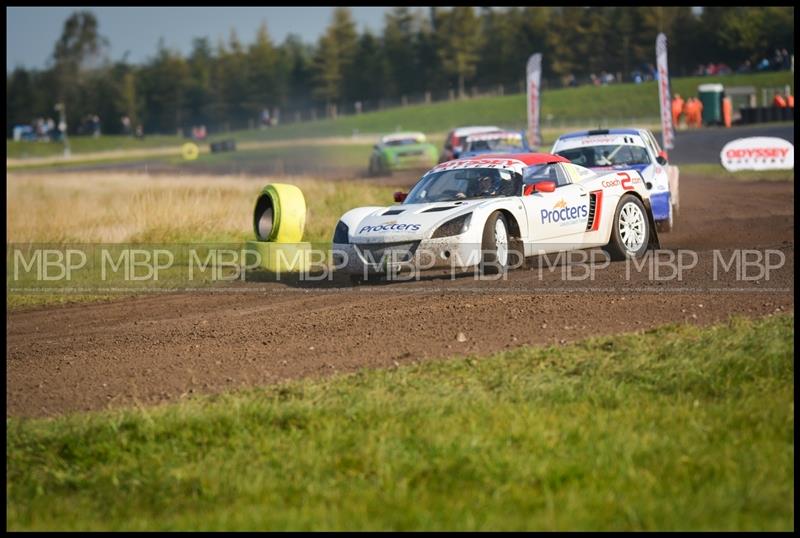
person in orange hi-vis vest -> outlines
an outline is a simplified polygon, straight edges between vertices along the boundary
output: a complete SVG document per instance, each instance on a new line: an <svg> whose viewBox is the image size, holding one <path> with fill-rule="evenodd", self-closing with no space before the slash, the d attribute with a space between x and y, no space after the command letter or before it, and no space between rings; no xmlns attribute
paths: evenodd
<svg viewBox="0 0 800 538"><path fill-rule="evenodd" d="M693 113L693 106L692 97L687 98L683 107L683 111L685 122L687 127L692 127Z"/></svg>
<svg viewBox="0 0 800 538"><path fill-rule="evenodd" d="M697 122L696 118L697 116L697 99L691 96L685 104L685 110L687 126L692 127L697 127Z"/></svg>
<svg viewBox="0 0 800 538"><path fill-rule="evenodd" d="M789 94L787 96L787 104L789 108L793 108L794 106L794 99L793 95Z"/></svg>
<svg viewBox="0 0 800 538"><path fill-rule="evenodd" d="M672 102L672 107L673 125L676 130L679 125L679 121L680 117L684 112L684 107L685 101L681 98L680 94L676 94Z"/></svg>
<svg viewBox="0 0 800 538"><path fill-rule="evenodd" d="M724 124L726 128L730 128L732 124L732 102L730 97L725 97L722 102L723 114L723 118Z"/></svg>
<svg viewBox="0 0 800 538"><path fill-rule="evenodd" d="M787 103L783 96L779 93L775 93L773 100L773 105L779 108L785 108L787 107Z"/></svg>
<svg viewBox="0 0 800 538"><path fill-rule="evenodd" d="M702 115L703 105L700 99L695 98L695 115L696 127L702 127Z"/></svg>

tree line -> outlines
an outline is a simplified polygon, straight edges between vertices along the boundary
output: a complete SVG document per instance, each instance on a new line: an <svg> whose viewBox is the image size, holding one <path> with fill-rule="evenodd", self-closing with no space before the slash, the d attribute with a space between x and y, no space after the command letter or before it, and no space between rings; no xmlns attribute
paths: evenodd
<svg viewBox="0 0 800 538"><path fill-rule="evenodd" d="M670 71L673 76L688 75L700 64L724 62L734 67L748 61L754 64L777 48L787 48L793 53L794 7L705 7L699 16L689 7L643 7L613 7L415 8L397 7L387 12L380 35L367 30L359 32L348 7L337 8L327 29L314 45L290 33L282 43L272 41L266 19L248 45L231 29L229 36L214 43L207 37L194 38L191 52L185 56L159 42L155 55L141 65L108 59L108 43L91 11L77 11L66 21L47 68L38 71L18 67L7 75L7 134L15 124L30 123L33 118L54 116L54 103L65 102L69 133L76 133L87 114L99 115L104 133L120 133L124 116L150 133L171 133L198 124L208 125L211 130L248 127L265 110L279 110L283 120L293 110L327 110L401 99L405 96L463 94L473 87L506 86L509 92L519 89L529 55L542 51L545 87L556 87L585 80L602 72L621 75L625 82L654 62L654 44L657 33L664 32L669 40Z"/></svg>

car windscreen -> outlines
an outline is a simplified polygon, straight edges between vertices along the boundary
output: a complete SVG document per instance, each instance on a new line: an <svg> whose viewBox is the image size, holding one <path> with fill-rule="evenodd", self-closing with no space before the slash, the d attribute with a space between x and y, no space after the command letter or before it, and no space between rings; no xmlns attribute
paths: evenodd
<svg viewBox="0 0 800 538"><path fill-rule="evenodd" d="M469 152L476 151L483 151L500 152L513 151L523 149L522 139L511 137L509 138L483 139L471 140L468 139L465 144L465 151Z"/></svg>
<svg viewBox="0 0 800 538"><path fill-rule="evenodd" d="M522 180L521 175L510 170L487 168L470 168L439 171L429 173L420 180L409 193L404 202L406 204L441 202L504 196L517 196L521 195Z"/></svg>
<svg viewBox="0 0 800 538"><path fill-rule="evenodd" d="M590 168L597 167L620 165L628 165L651 164L647 151L644 147L631 145L599 145L595 146L575 148L559 151L555 154L569 159L574 164Z"/></svg>
<svg viewBox="0 0 800 538"><path fill-rule="evenodd" d="M404 139L397 139L386 141L385 144L387 146L395 146L412 145L420 143L420 140L416 138L408 138Z"/></svg>

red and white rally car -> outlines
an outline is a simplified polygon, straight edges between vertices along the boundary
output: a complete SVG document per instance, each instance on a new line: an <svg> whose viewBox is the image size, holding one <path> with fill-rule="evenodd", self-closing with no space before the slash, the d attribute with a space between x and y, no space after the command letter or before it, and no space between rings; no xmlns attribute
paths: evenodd
<svg viewBox="0 0 800 538"><path fill-rule="evenodd" d="M337 224L333 238L333 260L337 268L356 276L366 276L370 273L385 273L398 264L415 265L419 270L444 266L462 268L478 266L483 273L498 273L521 264L522 258L546 253L605 246L613 259L643 256L648 248L658 248L658 239L643 177L636 170L617 170L600 174L552 154L529 153L525 154L495 154L449 161L438 165L425 174L408 193L396 193L395 199L402 204L385 207L361 207L346 212Z"/></svg>

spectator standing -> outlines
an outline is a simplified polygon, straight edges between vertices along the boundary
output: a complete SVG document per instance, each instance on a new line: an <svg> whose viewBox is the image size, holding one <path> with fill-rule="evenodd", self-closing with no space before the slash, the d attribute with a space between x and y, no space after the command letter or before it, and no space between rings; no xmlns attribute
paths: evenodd
<svg viewBox="0 0 800 538"><path fill-rule="evenodd" d="M672 101L672 109L673 125L676 130L679 125L680 116L684 113L684 101L679 94L675 94L675 96Z"/></svg>
<svg viewBox="0 0 800 538"><path fill-rule="evenodd" d="M702 117L703 105L699 98L695 98L695 126L698 128L702 127Z"/></svg>
<svg viewBox="0 0 800 538"><path fill-rule="evenodd" d="M773 106L780 108L785 108L789 105L784 97L784 96L779 93L775 93L774 97L773 98Z"/></svg>

